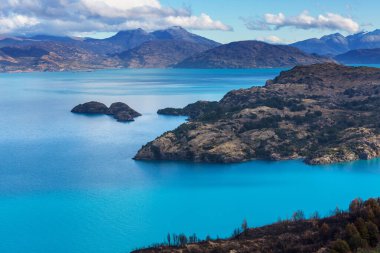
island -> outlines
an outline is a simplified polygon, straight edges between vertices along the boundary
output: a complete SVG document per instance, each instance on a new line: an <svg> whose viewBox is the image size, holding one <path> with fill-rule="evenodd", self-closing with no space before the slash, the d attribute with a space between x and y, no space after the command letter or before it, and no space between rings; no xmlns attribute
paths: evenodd
<svg viewBox="0 0 380 253"><path fill-rule="evenodd" d="M233 163L254 160L277 160L300 159L309 164L327 164L374 158L380 156L380 69L367 67L350 67L332 63L326 63L306 66L297 66L290 70L281 72L279 76L267 82L265 86L231 91L218 102L199 102L188 106L181 110L170 108L159 111L160 113L189 116L189 121L181 125L173 131L169 131L145 145L139 150L134 159L139 160L169 160L216 163Z"/></svg>
<svg viewBox="0 0 380 253"><path fill-rule="evenodd" d="M71 112L81 114L104 114L113 116L117 121L121 122L125 122L134 121L134 118L141 116L141 114L136 111L128 106L127 104L120 102L113 103L109 108L104 104L99 102L93 101L82 104L80 104L74 107L71 111Z"/></svg>

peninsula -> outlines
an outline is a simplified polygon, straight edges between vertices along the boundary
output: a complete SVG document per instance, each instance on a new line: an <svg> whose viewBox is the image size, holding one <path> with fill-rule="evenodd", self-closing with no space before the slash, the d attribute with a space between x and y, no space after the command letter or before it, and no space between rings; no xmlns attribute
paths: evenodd
<svg viewBox="0 0 380 253"><path fill-rule="evenodd" d="M172 131L169 131L141 148L134 158L138 160L176 160L217 163L231 163L255 160L276 160L301 159L310 164L327 164L374 158L380 156L380 69L367 67L349 67L332 63L298 66L283 72L276 78L268 81L264 87L256 87L231 91L218 102L198 102L181 110L181 109L168 108L158 111L163 114L188 115L190 120Z"/></svg>

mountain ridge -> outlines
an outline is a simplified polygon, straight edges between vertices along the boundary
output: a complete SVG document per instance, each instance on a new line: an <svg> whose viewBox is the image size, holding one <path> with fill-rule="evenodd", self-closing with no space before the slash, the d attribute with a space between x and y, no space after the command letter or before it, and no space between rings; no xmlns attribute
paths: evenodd
<svg viewBox="0 0 380 253"><path fill-rule="evenodd" d="M186 59L174 66L177 68L251 68L286 67L298 65L303 65L319 63L331 61L329 59L318 56L310 55L296 48L285 45L274 45L260 41L250 40L248 41L242 41L234 42L219 46L199 54Z"/></svg>
<svg viewBox="0 0 380 253"><path fill-rule="evenodd" d="M339 33L332 34L323 36L320 38L313 38L300 41L290 44L292 46L296 47L305 52L310 53L315 53L321 55L337 55L345 53L351 50L360 49L367 49L380 48L380 29L369 32L361 32L356 34L345 36Z"/></svg>

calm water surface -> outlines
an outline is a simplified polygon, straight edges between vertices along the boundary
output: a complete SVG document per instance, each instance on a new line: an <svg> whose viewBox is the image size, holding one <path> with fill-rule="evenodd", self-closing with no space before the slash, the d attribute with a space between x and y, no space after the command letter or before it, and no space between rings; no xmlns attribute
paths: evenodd
<svg viewBox="0 0 380 253"><path fill-rule="evenodd" d="M257 226L276 221L279 217L287 218L296 210L301 209L310 214L315 211L326 214L337 206L344 209L354 197L366 198L380 195L380 160L366 161L339 165L311 167L297 161L275 162L254 162L231 165L207 165L171 162L138 162L131 159L140 147L165 131L172 129L186 120L182 117L157 116L155 110L169 106L180 107L198 100L218 100L229 90L264 84L266 80L278 74L282 69L253 70L113 70L78 73L48 73L4 74L0 76L0 252L11 253L21 252L38 253L50 252L61 253L118 253L127 252L137 247L162 241L167 233L197 233L200 237L211 236L227 236L246 218L249 224ZM119 123L107 116L91 116L75 115L69 112L74 105L95 99L108 104L117 101L122 101L144 114L133 123Z"/></svg>

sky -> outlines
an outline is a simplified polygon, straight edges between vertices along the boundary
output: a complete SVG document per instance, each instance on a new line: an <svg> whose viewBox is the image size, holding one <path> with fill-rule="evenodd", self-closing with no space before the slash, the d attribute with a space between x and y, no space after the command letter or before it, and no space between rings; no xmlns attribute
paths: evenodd
<svg viewBox="0 0 380 253"><path fill-rule="evenodd" d="M241 40L261 40L274 43L289 43L305 39L338 32L347 35L365 31L370 31L380 28L380 21L378 12L380 8L380 1L374 0L284 0L0 0L0 35L26 35L45 34L94 37L101 38L110 36L120 30L142 28L149 31L166 28L172 26L180 26L202 36L224 43Z"/></svg>

